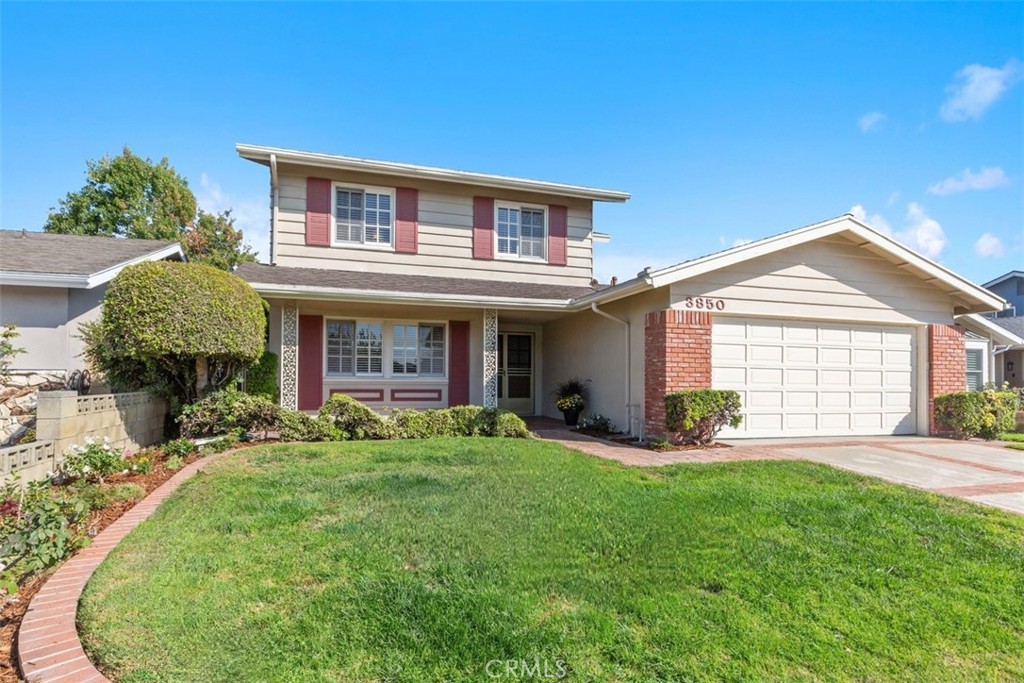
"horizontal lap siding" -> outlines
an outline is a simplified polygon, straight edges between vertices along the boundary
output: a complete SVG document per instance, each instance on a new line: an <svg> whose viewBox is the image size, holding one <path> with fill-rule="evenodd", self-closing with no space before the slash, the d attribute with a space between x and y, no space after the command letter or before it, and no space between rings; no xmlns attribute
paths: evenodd
<svg viewBox="0 0 1024 683"><path fill-rule="evenodd" d="M305 223L306 195L305 176L281 176L279 211L275 249L276 262L282 266L371 270L375 272L451 276L512 281L530 280L547 284L587 286L592 278L593 253L591 237L592 221L589 201L568 206L567 266L553 266L543 263L497 259L485 261L472 259L473 194L486 194L505 199L501 191L467 187L466 195L423 189L419 191L419 215L418 254L406 254L367 249L338 247L324 249L305 245ZM393 180L382 184L389 187L406 183ZM381 179L375 179L364 184L379 184ZM535 196L530 203L538 203Z"/></svg>
<svg viewBox="0 0 1024 683"><path fill-rule="evenodd" d="M898 270L895 264L858 247L840 236L799 246L719 270L675 284L671 287L673 307L684 308L685 297L710 297L725 300L721 314L886 323L895 324L951 322L954 304L946 294L912 275Z"/></svg>

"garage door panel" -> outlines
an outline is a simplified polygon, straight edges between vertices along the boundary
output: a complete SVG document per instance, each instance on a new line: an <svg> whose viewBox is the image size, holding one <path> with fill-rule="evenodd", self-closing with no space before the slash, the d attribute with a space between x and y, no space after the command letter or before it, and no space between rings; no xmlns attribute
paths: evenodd
<svg viewBox="0 0 1024 683"><path fill-rule="evenodd" d="M746 320L715 317L713 328L712 377L714 387L740 391L745 421L738 430L724 429L722 436L743 436L747 437L894 434L916 432L914 371L915 339L914 329L866 325L844 325L828 322L761 320Z"/></svg>

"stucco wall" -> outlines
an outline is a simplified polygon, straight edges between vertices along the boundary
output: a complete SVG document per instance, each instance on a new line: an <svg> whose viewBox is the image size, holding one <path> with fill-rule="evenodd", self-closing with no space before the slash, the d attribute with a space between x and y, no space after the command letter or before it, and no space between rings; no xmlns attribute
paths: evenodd
<svg viewBox="0 0 1024 683"><path fill-rule="evenodd" d="M339 269L514 281L528 281L550 284L588 286L592 277L592 205L591 201L425 181L406 180L385 176L339 172L282 165L279 178L280 196L273 254L277 264L283 266ZM310 247L305 244L306 181L309 176L351 183L356 186L411 187L419 189L419 250L417 254L397 253L387 250L341 246L335 247ZM496 199L544 205L556 204L568 206L567 265L561 266L515 259L476 260L472 258L473 195L489 196Z"/></svg>
<svg viewBox="0 0 1024 683"><path fill-rule="evenodd" d="M621 325L589 311L570 314L545 325L543 349L545 368L541 401L543 415L560 418L552 393L560 381L576 376L589 381L590 402L584 414L598 413L610 417L616 426L623 431L628 429L626 386L625 333ZM662 310L669 307L669 289L662 288L601 306L601 310L630 323L630 404L642 404L644 392L644 316L651 311Z"/></svg>
<svg viewBox="0 0 1024 683"><path fill-rule="evenodd" d="M0 324L14 323L20 336L14 343L26 351L15 356L11 366L11 370L67 370L69 357L68 326L68 290L63 288L14 286L0 286Z"/></svg>

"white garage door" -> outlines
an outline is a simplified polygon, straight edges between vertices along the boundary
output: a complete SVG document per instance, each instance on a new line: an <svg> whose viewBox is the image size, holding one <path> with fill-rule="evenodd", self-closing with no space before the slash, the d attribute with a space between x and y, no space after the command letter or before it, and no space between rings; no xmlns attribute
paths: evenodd
<svg viewBox="0 0 1024 683"><path fill-rule="evenodd" d="M720 437L753 437L912 434L916 432L914 379L914 328L768 320L716 318L713 324L712 378L713 388L738 390L743 400L744 423L736 430L725 428Z"/></svg>

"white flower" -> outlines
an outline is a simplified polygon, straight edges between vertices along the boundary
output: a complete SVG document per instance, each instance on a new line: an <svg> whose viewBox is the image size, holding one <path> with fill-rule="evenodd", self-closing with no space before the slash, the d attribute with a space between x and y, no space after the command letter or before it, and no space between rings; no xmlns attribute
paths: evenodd
<svg viewBox="0 0 1024 683"><path fill-rule="evenodd" d="M90 467L88 465L84 465L82 468L83 473L87 473L90 471Z"/></svg>
<svg viewBox="0 0 1024 683"><path fill-rule="evenodd" d="M95 443L95 439L92 437L86 437L84 441L87 446L91 446Z"/></svg>
<svg viewBox="0 0 1024 683"><path fill-rule="evenodd" d="M110 441L109 436L104 436L104 444L109 444Z"/></svg>

